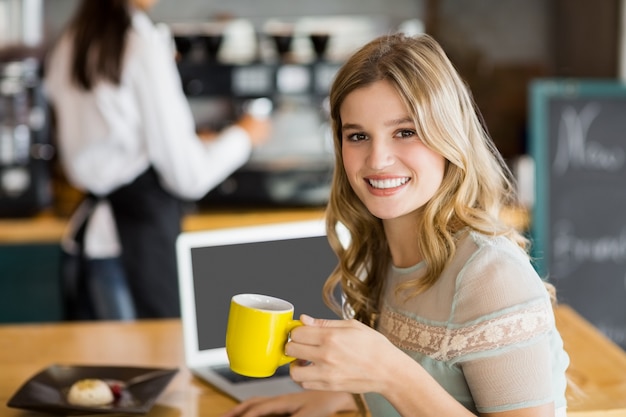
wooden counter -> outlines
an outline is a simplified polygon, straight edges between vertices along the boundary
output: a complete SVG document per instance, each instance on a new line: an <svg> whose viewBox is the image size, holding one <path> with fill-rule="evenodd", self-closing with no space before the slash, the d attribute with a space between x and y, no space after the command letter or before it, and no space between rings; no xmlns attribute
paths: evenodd
<svg viewBox="0 0 626 417"><path fill-rule="evenodd" d="M305 207L301 208L279 208L220 210L189 214L184 218L182 227L184 231L190 231L242 226L274 222L308 220L322 218L324 214L324 207ZM37 216L28 218L0 219L0 244L55 243L59 242L65 230L67 219L56 216L50 213L43 213ZM529 221L527 210L520 208L508 208L503 213L503 218L508 222L520 230L524 230L528 227Z"/></svg>
<svg viewBox="0 0 626 417"><path fill-rule="evenodd" d="M60 243L66 227L66 219L47 213L31 218L9 219L0 219L0 263L2 270L0 285L0 323L52 322L61 320L63 316L61 287L59 274L60 268ZM276 222L322 219L324 215L324 208L308 208L238 209L189 214L183 220L182 227L184 231L190 231L264 224Z"/></svg>
<svg viewBox="0 0 626 417"><path fill-rule="evenodd" d="M204 230L226 227L233 227L284 221L290 221L309 220L323 218L324 208L320 207L312 207L310 208L298 208L244 209L213 211L189 214L184 218L182 227L184 231ZM0 219L0 244L56 243L61 240L68 220L49 213L43 213L35 217L23 218Z"/></svg>
<svg viewBox="0 0 626 417"><path fill-rule="evenodd" d="M233 400L195 378L184 365L184 352L182 342L182 332L179 320L145 320L133 322L115 322L67 323L0 326L0 414L4 417L33 417L41 415L10 408L5 405L9 399L25 381L39 371L53 364L114 365L158 367L178 367L180 371L161 395L148 417L216 417L236 404ZM568 417L626 417L626 354L594 328L572 309L563 305L556 309L557 322L572 362L567 374L572 383L568 386L567 395L569 404Z"/></svg>
<svg viewBox="0 0 626 417"><path fill-rule="evenodd" d="M49 213L43 213L37 216L26 218L14 218L0 219L0 244L15 244L38 243L56 243L60 241L66 226L66 220Z"/></svg>
<svg viewBox="0 0 626 417"><path fill-rule="evenodd" d="M0 280L0 323L52 322L61 320L63 316L61 287L58 273L61 267L60 244L68 220L47 212L31 218L0 219L0 264L2 268L2 280ZM253 208L222 209L189 214L184 217L182 227L183 231L195 231L273 223L322 219L324 215L324 207L307 207L295 208L276 207L263 209ZM523 227L528 222L524 210L511 210L504 214L509 222Z"/></svg>
<svg viewBox="0 0 626 417"><path fill-rule="evenodd" d="M312 208L291 208L287 209L283 208L228 211L219 211L200 213L188 215L184 218L182 227L184 231L192 231L222 228L246 226L279 222L287 222L294 221L323 219L324 215L324 208L318 207Z"/></svg>

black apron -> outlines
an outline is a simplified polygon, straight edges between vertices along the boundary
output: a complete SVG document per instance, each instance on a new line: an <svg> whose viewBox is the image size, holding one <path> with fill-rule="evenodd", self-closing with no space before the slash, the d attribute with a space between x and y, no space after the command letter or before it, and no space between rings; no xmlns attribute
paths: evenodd
<svg viewBox="0 0 626 417"><path fill-rule="evenodd" d="M150 168L130 184L116 190L107 197L112 208L122 249L122 260L135 305L137 318L168 318L180 316L180 307L175 246L176 240L181 230L183 207L182 201L163 189L159 182L157 174L153 168Z"/></svg>
<svg viewBox="0 0 626 417"><path fill-rule="evenodd" d="M105 197L97 197L89 194L86 198L94 208L98 200L107 199L112 209L122 250L121 260L134 303L137 318L171 318L180 316L180 308L175 243L180 231L183 212L183 202L163 189L153 168L149 168L131 183L120 188ZM87 269L83 251L85 226L88 220L88 215L73 237L79 251L72 253L63 253L61 263L61 275L64 298L65 317L69 320L81 320L95 318L90 310L89 301L86 291Z"/></svg>

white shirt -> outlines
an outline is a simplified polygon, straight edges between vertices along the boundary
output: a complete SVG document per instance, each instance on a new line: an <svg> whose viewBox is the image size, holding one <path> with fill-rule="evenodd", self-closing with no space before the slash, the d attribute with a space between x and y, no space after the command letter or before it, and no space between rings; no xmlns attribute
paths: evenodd
<svg viewBox="0 0 626 417"><path fill-rule="evenodd" d="M194 120L187 100L183 92L170 43L144 13L136 10L128 36L120 86L101 81L90 91L80 90L71 79L72 38L66 32L52 52L46 66L45 91L57 113L58 151L68 179L74 187L104 196L119 187L131 182L151 165L155 168L164 188L175 195L187 199L199 199L247 161L251 151L251 142L245 130L234 126L227 129L212 142L202 142L196 134ZM85 251L91 257L115 256L120 250L110 206L106 202L99 204L87 228Z"/></svg>

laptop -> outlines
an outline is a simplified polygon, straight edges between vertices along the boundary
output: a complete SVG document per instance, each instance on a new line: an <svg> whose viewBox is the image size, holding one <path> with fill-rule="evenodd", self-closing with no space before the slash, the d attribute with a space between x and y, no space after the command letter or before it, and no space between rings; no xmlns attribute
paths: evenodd
<svg viewBox="0 0 626 417"><path fill-rule="evenodd" d="M185 359L187 368L197 377L239 401L255 396L296 392L302 389L289 378L289 364L279 368L274 376L266 378L248 378L230 371L225 345L227 319L232 296L239 293L256 293L269 295L285 299L295 305L294 318L303 313L319 318L337 319L336 315L324 303L322 297L322 286L337 264L337 258L327 242L324 220L314 220L181 233L177 241L177 253Z"/></svg>

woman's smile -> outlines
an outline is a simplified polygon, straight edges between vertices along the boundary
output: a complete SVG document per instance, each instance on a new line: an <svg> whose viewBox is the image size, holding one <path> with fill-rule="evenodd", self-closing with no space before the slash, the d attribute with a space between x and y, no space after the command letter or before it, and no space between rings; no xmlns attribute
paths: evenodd
<svg viewBox="0 0 626 417"><path fill-rule="evenodd" d="M378 189L386 189L397 188L407 183L411 179L408 177L401 177L397 178L381 178L383 179L370 178L366 179L373 188Z"/></svg>
<svg viewBox="0 0 626 417"><path fill-rule="evenodd" d="M405 188L406 184L410 181L410 177L369 177L364 179L371 188L370 192L374 195L379 196L388 196L400 191L401 189Z"/></svg>

